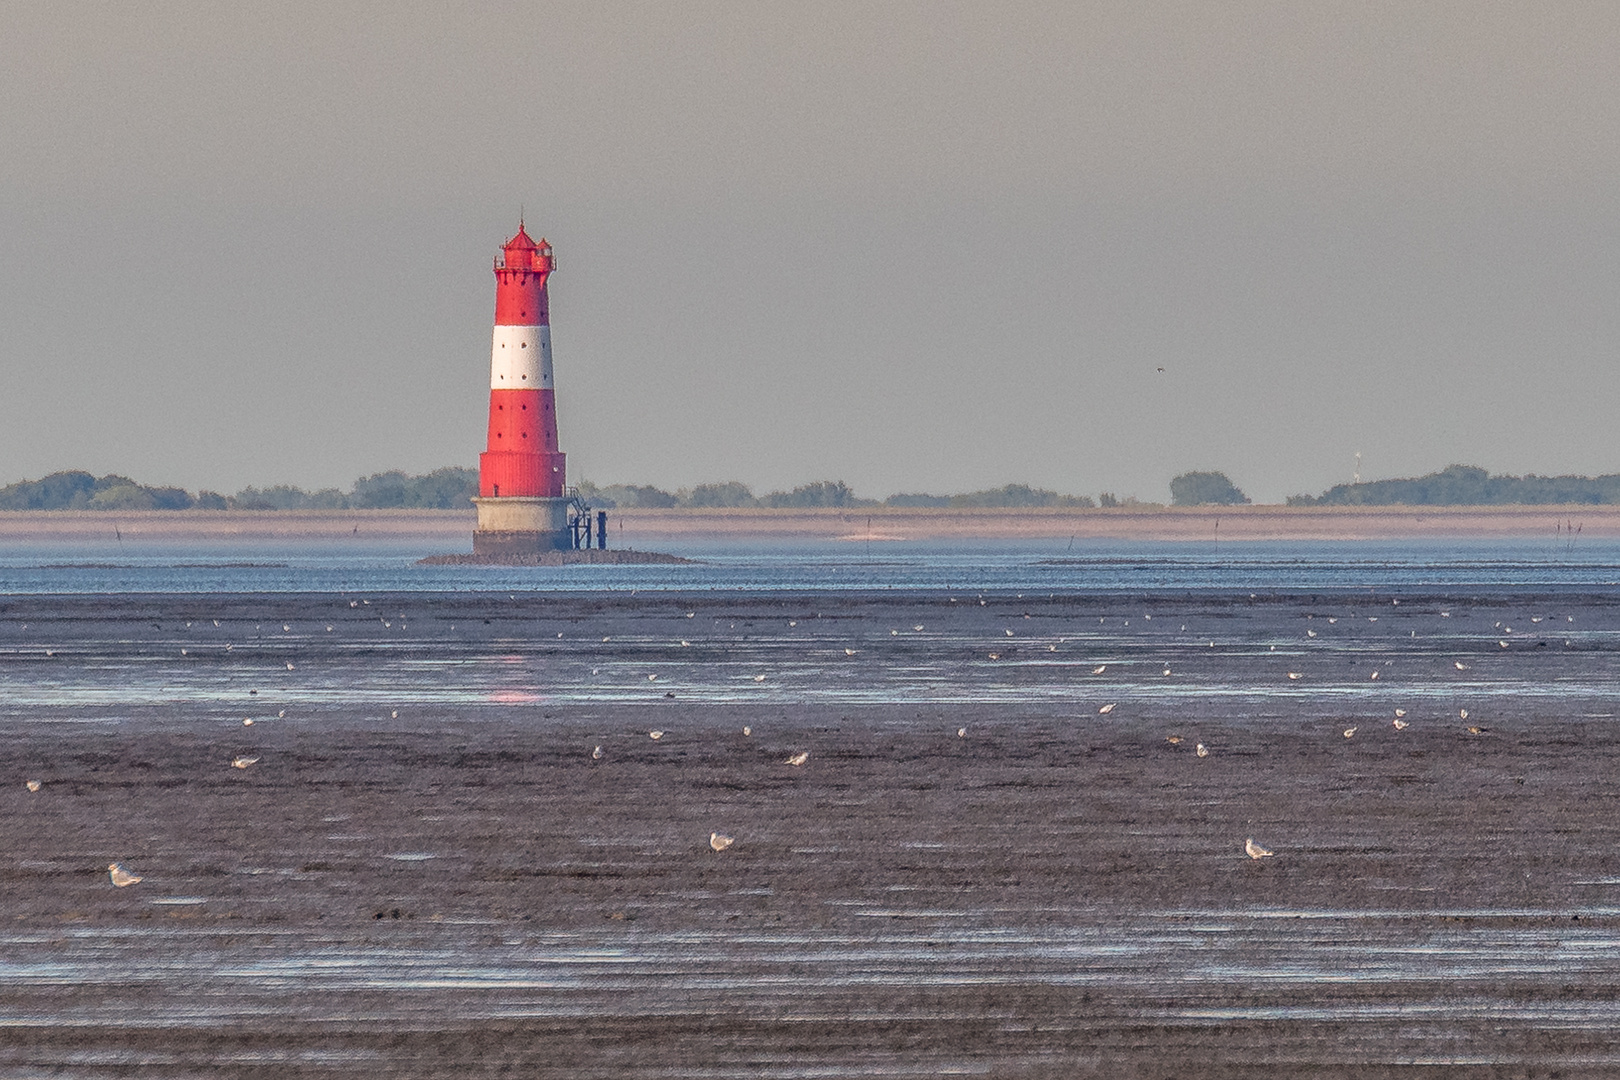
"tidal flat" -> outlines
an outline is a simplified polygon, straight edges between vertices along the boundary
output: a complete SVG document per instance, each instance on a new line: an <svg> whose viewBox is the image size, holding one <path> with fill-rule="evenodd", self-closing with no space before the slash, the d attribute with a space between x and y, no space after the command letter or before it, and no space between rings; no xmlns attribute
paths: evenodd
<svg viewBox="0 0 1620 1080"><path fill-rule="evenodd" d="M1106 595L967 592L46 595L0 597L0 1076L838 1077L843 1076L1612 1076L1620 1066L1619 605L1613 589L1411 589ZM116 859L144 880L115 889L106 869ZM1276 856L1247 858L1250 836Z"/></svg>

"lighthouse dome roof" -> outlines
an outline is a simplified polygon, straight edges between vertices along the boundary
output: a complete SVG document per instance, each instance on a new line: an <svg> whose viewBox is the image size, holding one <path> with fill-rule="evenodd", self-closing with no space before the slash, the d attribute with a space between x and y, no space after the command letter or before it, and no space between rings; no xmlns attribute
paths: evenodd
<svg viewBox="0 0 1620 1080"><path fill-rule="evenodd" d="M524 227L520 222L520 227L516 235L506 242L502 249L509 252L517 250L537 251L539 247L532 238L528 235Z"/></svg>

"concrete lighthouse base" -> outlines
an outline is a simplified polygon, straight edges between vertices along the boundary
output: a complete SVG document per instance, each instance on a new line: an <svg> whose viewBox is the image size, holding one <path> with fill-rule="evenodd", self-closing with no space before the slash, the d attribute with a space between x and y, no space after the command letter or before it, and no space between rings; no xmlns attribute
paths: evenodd
<svg viewBox="0 0 1620 1080"><path fill-rule="evenodd" d="M474 555L500 557L523 556L547 551L568 550L573 547L568 525L571 500L566 498L528 497L488 497L472 499L477 508L478 520L474 538Z"/></svg>

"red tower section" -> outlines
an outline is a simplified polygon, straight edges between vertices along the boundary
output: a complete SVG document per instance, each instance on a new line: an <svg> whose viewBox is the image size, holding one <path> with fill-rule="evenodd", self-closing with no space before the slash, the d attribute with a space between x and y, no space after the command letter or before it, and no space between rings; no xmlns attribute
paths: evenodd
<svg viewBox="0 0 1620 1080"><path fill-rule="evenodd" d="M537 244L520 224L519 232L504 245L493 266L496 279L495 325L492 346L490 410L486 451L480 455L480 496L487 498L524 497L562 497L565 489L565 456L558 448L550 338L547 281L555 265L551 249L543 239Z"/></svg>

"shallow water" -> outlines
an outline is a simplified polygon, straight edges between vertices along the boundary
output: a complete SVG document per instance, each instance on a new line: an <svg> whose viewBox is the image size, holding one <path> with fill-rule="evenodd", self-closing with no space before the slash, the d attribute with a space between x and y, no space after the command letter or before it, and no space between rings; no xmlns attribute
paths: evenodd
<svg viewBox="0 0 1620 1080"><path fill-rule="evenodd" d="M421 545L377 542L154 544L130 542L10 545L0 552L0 593L191 593L553 591L680 591L931 590L1119 593L1141 590L1360 589L1469 586L1558 588L1612 586L1620 582L1620 540L1593 539L1571 543L1559 540L1179 543L1065 542L854 543L828 542L787 545L685 541L658 544L659 549L698 560L686 566L582 566L551 568L417 566L416 560L436 552Z"/></svg>

